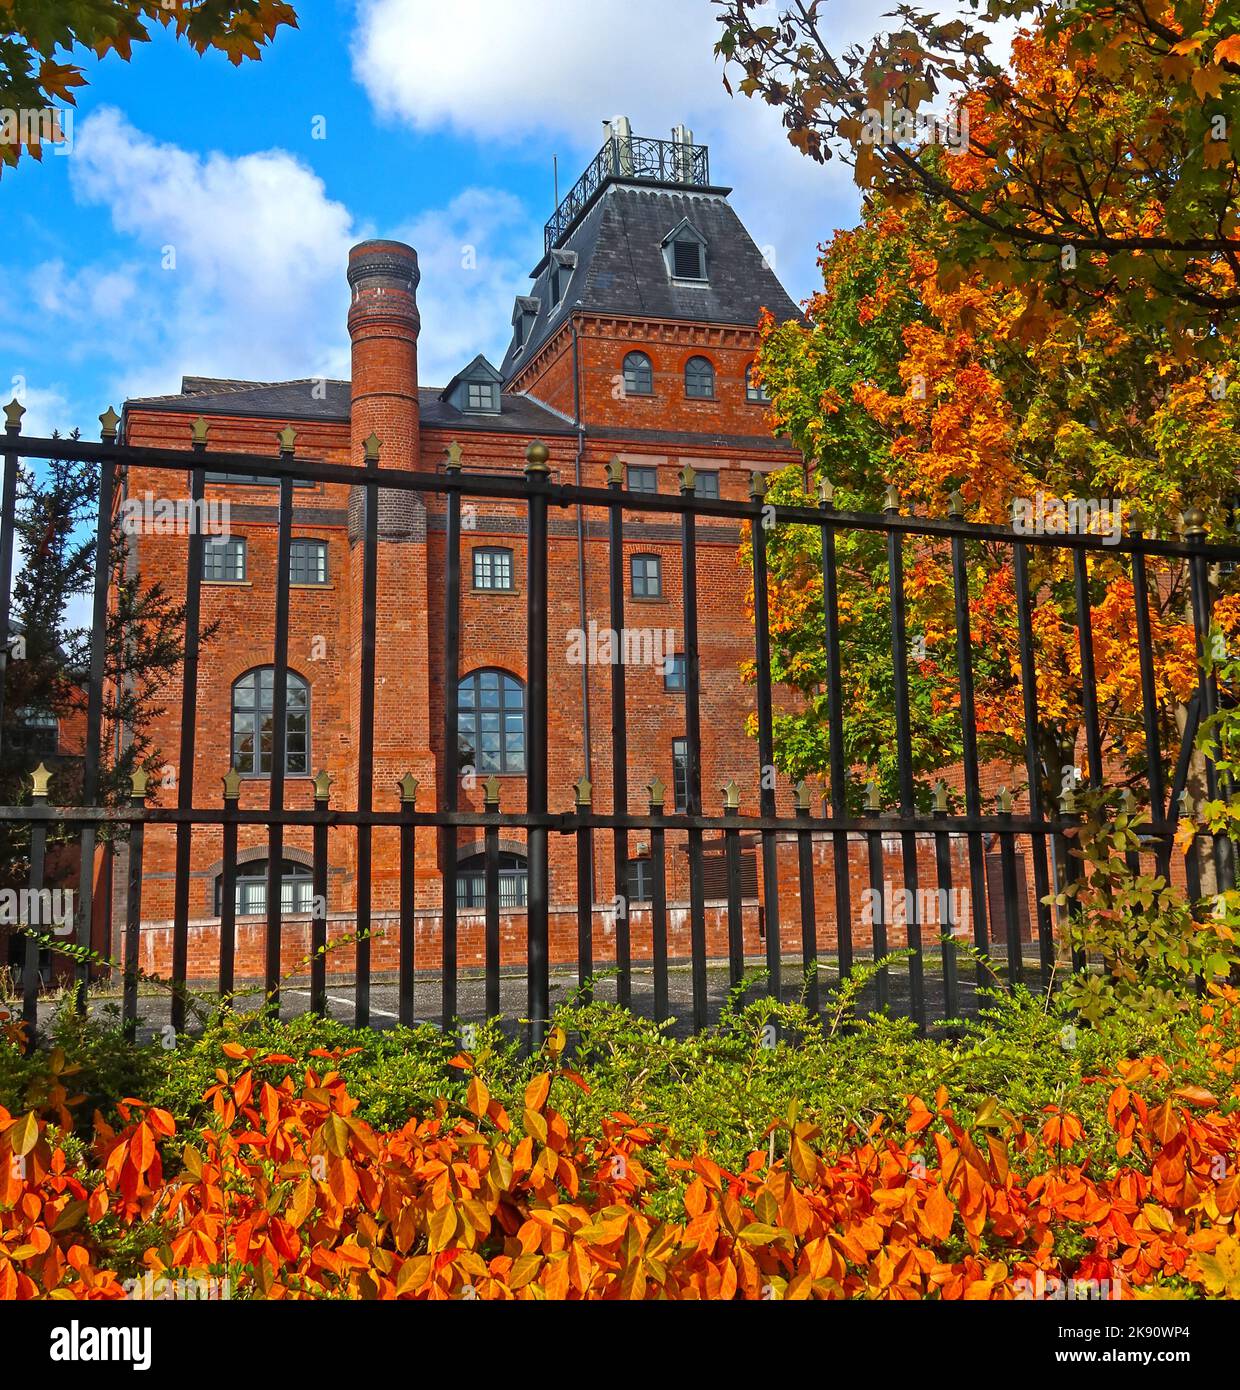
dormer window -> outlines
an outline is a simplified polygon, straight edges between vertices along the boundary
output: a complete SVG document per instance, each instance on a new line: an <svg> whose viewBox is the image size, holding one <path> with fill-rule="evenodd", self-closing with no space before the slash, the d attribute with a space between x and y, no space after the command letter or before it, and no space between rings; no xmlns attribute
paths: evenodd
<svg viewBox="0 0 1240 1390"><path fill-rule="evenodd" d="M685 239L672 242L673 258L673 273L676 278L700 280L705 278L703 248L695 242Z"/></svg>
<svg viewBox="0 0 1240 1390"><path fill-rule="evenodd" d="M537 298L528 296L518 296L515 302L512 320L514 335L514 347L518 352L526 345L538 316L540 308L540 302Z"/></svg>
<svg viewBox="0 0 1240 1390"><path fill-rule="evenodd" d="M669 276L677 282L702 283L707 282L707 245L704 238L686 218L669 235L662 244Z"/></svg>
<svg viewBox="0 0 1240 1390"><path fill-rule="evenodd" d="M442 399L457 410L465 414L495 415L501 413L501 378L499 372L481 355L455 377L442 394Z"/></svg>
<svg viewBox="0 0 1240 1390"><path fill-rule="evenodd" d="M498 407L496 386L488 382L468 382L467 387L467 397L466 410L472 413L496 411Z"/></svg>
<svg viewBox="0 0 1240 1390"><path fill-rule="evenodd" d="M558 306L564 299L576 268L578 258L576 252L560 251L551 251L550 283L551 307Z"/></svg>

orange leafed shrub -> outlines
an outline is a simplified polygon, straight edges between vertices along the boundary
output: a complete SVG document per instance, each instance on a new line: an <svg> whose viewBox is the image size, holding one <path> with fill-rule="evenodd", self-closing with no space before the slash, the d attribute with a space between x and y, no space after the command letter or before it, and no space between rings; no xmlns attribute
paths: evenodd
<svg viewBox="0 0 1240 1390"><path fill-rule="evenodd" d="M550 1102L552 1084L586 1086L567 1069L539 1075L526 1090L519 1129L477 1075L469 1083L467 1113L451 1115L446 1102L394 1132L380 1133L359 1119L340 1073L310 1069L274 1084L257 1076L254 1065L296 1067L291 1057L256 1056L236 1043L227 1048L237 1066L207 1092L214 1120L194 1135L178 1135L170 1113L126 1100L119 1131L98 1120L92 1161L70 1162L57 1130L33 1114L0 1113L0 1297L116 1299L127 1295L122 1274L108 1264L111 1241L150 1235L139 1275L224 1281L231 1297L421 1299L1017 1298L1071 1279L1101 1281L1112 1297L1139 1297L1171 1279L1189 1292L1240 1296L1240 1245L1235 1234L1240 1114L1200 1087L1183 1087L1152 1108L1137 1089L1144 1080L1167 1081L1168 1067L1157 1058L1126 1064L1107 1084L1115 1160L1104 1173L1085 1154L1081 1119L1053 1109L1030 1123L989 1103L966 1126L957 1119L942 1088L930 1103L910 1096L904 1117L879 1119L835 1153L823 1152L818 1131L791 1113L738 1173L724 1170L705 1153L680 1159L669 1136L617 1113L594 1135L575 1135ZM661 1221L652 1212L651 1155L683 1181L680 1219Z"/></svg>

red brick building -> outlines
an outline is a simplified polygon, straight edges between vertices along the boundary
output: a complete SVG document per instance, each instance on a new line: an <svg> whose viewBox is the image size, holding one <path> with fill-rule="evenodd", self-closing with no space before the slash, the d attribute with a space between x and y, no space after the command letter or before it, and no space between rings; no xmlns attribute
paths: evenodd
<svg viewBox="0 0 1240 1390"><path fill-rule="evenodd" d="M188 450L195 420L208 422L210 450L276 455L278 431L293 426L298 459L361 463L371 434L382 440L381 469L439 471L455 445L463 472L520 472L531 439L548 445L553 479L603 485L608 461L620 459L630 488L676 492L683 467L696 469L698 492L747 499L751 477L800 461L787 442L771 438L763 392L749 379L762 309L784 318L799 313L684 131L672 142L638 141L623 122L548 227L546 254L514 306L512 343L498 368L479 356L443 388L419 380L416 250L390 241L364 242L350 253L352 380L266 383L185 377L180 394L125 403L125 442ZM273 661L277 530L276 487L252 477L208 475L207 502L229 502L229 540L208 543L201 618L221 628L199 658L193 779L195 805L220 805L221 780L234 764L242 776L241 807L266 807ZM298 485L293 523L286 806L313 806L312 774L330 772L333 807L354 807L357 792L362 549L356 507L344 486ZM381 494L373 805L396 810L398 778L409 772L420 781L419 808L442 805L445 501L436 494ZM506 811L524 806L525 561L523 505L465 499L462 551L461 630L461 761L478 769L461 791L461 808L482 808L481 779L498 774ZM551 810L571 809L574 781L588 774L599 809L610 809L610 666L579 662L572 633L608 628L607 512L552 510L549 603ZM646 807L646 785L656 776L679 794L685 729L679 523L674 515L625 513L626 624L647 635L649 659L626 670L631 809ZM723 784L736 777L745 811L758 811L757 749L745 727L754 699L739 670L754 651L737 525L699 518L704 808L719 811ZM221 841L218 829L194 827L190 895L190 977L209 978L217 971ZM152 827L145 842L142 966L167 969L173 911L173 832ZM237 978L261 974L267 832L241 828ZM310 832L288 831L284 851L284 960L291 966L306 952ZM573 839L551 837L552 959L575 954ZM397 906L397 832L375 831L372 875L376 970L392 962L384 925ZM355 929L356 834L332 830L328 894L329 936ZM435 836L418 834L419 965L434 965L442 884ZM460 835L461 965L481 960L481 914L474 914L481 833ZM183 587L186 539L147 528L132 539L135 565ZM687 954L687 854L669 837L670 954ZM610 837L596 837L597 959L609 959L610 905L617 895ZM168 762L156 802L175 804L181 689L172 687L155 740ZM130 468L120 504L158 500L185 486L176 474ZM506 902L519 909L524 891L524 843L508 836L502 845ZM505 914L504 961L522 959L524 931L519 910ZM757 945L756 867L746 852L747 916ZM633 835L633 897L644 893L643 836ZM634 958L644 955L639 907L633 922ZM708 842L708 871L722 860Z"/></svg>

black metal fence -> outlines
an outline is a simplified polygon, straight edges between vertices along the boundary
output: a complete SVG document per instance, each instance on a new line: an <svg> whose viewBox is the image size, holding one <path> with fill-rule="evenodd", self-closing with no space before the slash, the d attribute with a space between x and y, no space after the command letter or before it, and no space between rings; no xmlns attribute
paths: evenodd
<svg viewBox="0 0 1240 1390"><path fill-rule="evenodd" d="M577 846L578 981L613 970L618 1002L633 1004L635 966L628 913L616 916L613 959L595 960L592 867L595 836L611 837L617 892L627 883L629 836L640 831L650 850L650 992L642 1001L659 1020L681 1011L669 988L667 836L684 836L688 856L690 953L684 1011L700 1030L713 1014L711 970L737 985L747 969L742 932L741 842L749 837L761 846L766 988L776 998L803 991L812 1008L821 1003L817 971L845 978L858 966L849 865L858 848L882 903L885 840L897 844L910 903L907 974L884 970L873 983L872 1004L904 1008L920 1024L958 1015L966 982L956 960L955 933L1000 956L1010 981L1048 982L1057 956L1048 847L1071 874L1063 837L1076 824L1071 802L1045 805L1037 761L1038 697L1029 559L1032 546L1065 546L1073 561L1088 785L1101 789L1107 772L1096 690L1087 556L1104 545L1131 566L1148 770L1144 850L1168 871L1197 722L1217 712L1219 695L1205 653L1211 628L1211 567L1240 560L1240 546L1208 546L1194 517L1179 538L1030 534L964 522L956 505L945 520L902 514L894 497L881 515L835 511L827 488L820 506L771 506L756 474L748 502L699 497L689 468L676 495L628 492L618 463L609 468L605 488L554 483L542 444L530 445L524 473L470 475L453 460L437 474L381 469L377 444L359 466L298 460L288 437L278 457L207 452L205 427L196 428L191 452L124 446L109 411L100 443L22 437L15 413L0 444L5 463L0 540L0 638L8 639L18 459L81 459L99 467L96 575L81 806L49 805L46 780L37 778L31 805L0 807L0 819L30 826L30 890L44 889L46 836L57 825L80 837L82 872L76 927L79 999L90 985L91 866L101 826L127 834L128 874L121 968L123 1016L131 1027L138 1018L146 827L175 827L171 1025L185 1028L192 833L199 827L222 827L223 859L218 985L222 996L234 992L238 830L263 826L269 839L264 994L278 1006L281 988L281 867L286 829L307 826L313 841L310 1008L326 1010L328 835L331 828L357 836L354 1020L372 1023L371 856L375 829L395 828L400 843L398 1019L415 1021L415 852L420 835L438 837L443 882L439 1016L445 1028L459 1020L457 837L462 829L482 833L485 849L485 963L482 1013L500 1010L500 836L506 828L523 834L528 852L525 1018L537 1043L551 1014L549 836L573 836ZM194 780L203 534L186 538L186 622L176 806L148 806L140 777L130 805L98 805L104 717L104 636L118 471L132 466L188 477L187 497L199 504L208 473L247 474L275 481L279 492L272 770L268 808L241 810L234 782L220 804L206 804ZM686 807L670 813L657 780L644 807L630 805L625 666L611 664L612 809L601 811L584 781L571 811L549 810L548 609L549 513L581 505L609 518L609 622L615 633L625 628L624 512L642 512L679 520L685 664ZM284 754L294 483L348 484L364 498L357 804L333 807L326 782L316 782L314 809L285 808ZM434 810L418 809L416 784L405 780L398 811L376 810L373 775L380 490L442 498L446 511L443 788ZM460 809L458 747L462 501L466 496L520 504L527 543L526 808L507 813L492 783L482 811ZM751 542L759 815L742 815L734 786L714 814L703 797L698 570L699 517L731 520ZM767 565L771 527L815 527L821 536L830 760L826 814L815 814L807 789L798 788L795 815L779 814L774 783L761 773L775 762ZM883 536L887 556L898 804L884 809L872 795L861 812L847 804L837 539L852 531ZM950 557L963 760L963 812L917 812L904 571L906 545L938 541ZM984 805L976 723L967 548L977 544L1008 549L1014 578L1027 756L1027 806L1017 814L1009 797ZM1198 686L1177 754L1161 745L1147 562L1153 557L1185 569L1200 659ZM936 890L953 890L953 845L967 862L971 922L936 922L942 934L927 940L919 905L919 846L932 851ZM707 947L704 834L721 837L726 868L727 959L715 961ZM830 841L837 945L833 962L821 959L813 847ZM795 849L793 876L799 900L800 952L790 958L780 920L780 844ZM39 1017L39 941L29 933L21 972L22 1015L32 1037ZM1025 961L1015 903L1022 866L1032 866L1037 963ZM992 940L984 843L998 846L1004 939ZM1214 838L1214 886L1232 885L1231 842ZM887 954L889 924L880 906L869 945L876 959ZM1201 893L1201 857L1191 848L1183 865L1190 893ZM935 964L935 1007L927 1005L926 962ZM1206 762L1208 793L1218 795L1218 776Z"/></svg>

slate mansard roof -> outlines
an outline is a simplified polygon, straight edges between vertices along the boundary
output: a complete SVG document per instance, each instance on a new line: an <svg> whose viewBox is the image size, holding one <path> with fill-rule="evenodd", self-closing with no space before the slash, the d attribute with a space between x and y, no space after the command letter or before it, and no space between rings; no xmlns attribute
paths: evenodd
<svg viewBox="0 0 1240 1390"><path fill-rule="evenodd" d="M529 298L538 307L522 348L513 340L500 371L509 381L575 309L630 317L755 326L764 308L781 320L801 318L800 310L787 294L727 199L727 189L668 189L617 182L609 185L556 251L576 253L577 262L563 300L554 305L551 285L557 253L553 251L536 270ZM699 286L671 278L663 253L667 237L686 221L707 245L707 281Z"/></svg>
<svg viewBox="0 0 1240 1390"><path fill-rule="evenodd" d="M125 409L168 411L182 409L208 416L213 414L281 420L348 422L351 414L350 382L343 380L308 379L271 383L185 376L180 394L127 400ZM556 412L521 394L502 393L500 413L477 414L460 411L443 398L442 388L420 387L418 392L421 422L426 428L536 435L574 434L572 424Z"/></svg>

